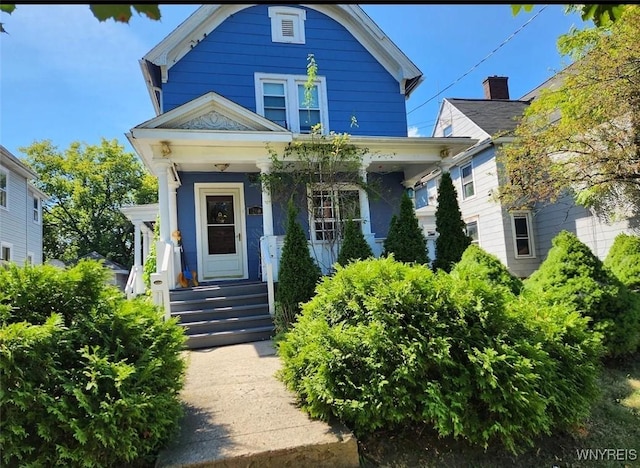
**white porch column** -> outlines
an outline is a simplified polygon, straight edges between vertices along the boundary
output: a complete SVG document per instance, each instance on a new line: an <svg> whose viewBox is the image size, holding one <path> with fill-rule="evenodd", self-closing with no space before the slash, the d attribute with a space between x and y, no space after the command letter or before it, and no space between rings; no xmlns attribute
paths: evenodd
<svg viewBox="0 0 640 468"><path fill-rule="evenodd" d="M263 236L273 236L274 234L273 212L271 196L267 186L263 182L262 187L262 207L263 229ZM259 161L256 165L260 170L262 175L266 175L270 173L271 167L271 161Z"/></svg>
<svg viewBox="0 0 640 468"><path fill-rule="evenodd" d="M142 248L141 243L141 229L142 221L137 219L133 222L134 226L134 268L139 268L142 264L141 259L142 257L141 252Z"/></svg>
<svg viewBox="0 0 640 468"><path fill-rule="evenodd" d="M152 240L150 236L150 229L143 223L141 224L142 232L142 264L144 265L149 254L150 246Z"/></svg>
<svg viewBox="0 0 640 468"><path fill-rule="evenodd" d="M160 224L159 235L160 240L166 242L166 243L171 242L171 236L170 223L171 217L170 213L169 176L168 172L169 162L156 162L156 175L158 179L158 195Z"/></svg>
<svg viewBox="0 0 640 468"><path fill-rule="evenodd" d="M169 222L170 232L172 235L174 231L178 229L177 214L177 191L178 183L174 181L172 176L169 175L168 185L169 216Z"/></svg>
<svg viewBox="0 0 640 468"><path fill-rule="evenodd" d="M362 230L363 234L368 241L368 237L372 237L371 225L370 208L368 194L366 190L360 188L360 213L362 220ZM368 164L363 164L360 168L360 175L363 182L367 183L367 169Z"/></svg>

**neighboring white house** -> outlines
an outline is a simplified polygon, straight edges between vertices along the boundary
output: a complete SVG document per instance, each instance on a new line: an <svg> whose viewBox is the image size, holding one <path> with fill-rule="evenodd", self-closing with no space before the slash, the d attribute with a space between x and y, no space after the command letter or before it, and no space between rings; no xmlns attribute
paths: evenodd
<svg viewBox="0 0 640 468"><path fill-rule="evenodd" d="M492 76L484 80L485 99L443 99L432 137L454 137L467 136L478 140L477 144L466 150L446 158L444 168L448 168L457 191L460 208L470 237L485 250L495 255L515 274L521 277L528 277L547 256L553 238L562 230L573 232L600 258L604 260L616 235L622 232L633 233L630 220L608 223L586 208L576 205L572 198L568 197L554 204L537 206L530 210L510 211L494 200L493 195L499 186L498 169L496 162L496 153L501 145L514 140L507 135L516 127L526 108L543 87L555 86L558 80L550 79L517 101L509 99L508 77ZM415 191L417 215L430 239L435 239L435 208L440 171L423 178L417 185Z"/></svg>
<svg viewBox="0 0 640 468"><path fill-rule="evenodd" d="M43 254L42 202L48 197L31 183L38 177L35 173L0 144L0 262L10 261L22 265L26 263L39 264L43 262Z"/></svg>

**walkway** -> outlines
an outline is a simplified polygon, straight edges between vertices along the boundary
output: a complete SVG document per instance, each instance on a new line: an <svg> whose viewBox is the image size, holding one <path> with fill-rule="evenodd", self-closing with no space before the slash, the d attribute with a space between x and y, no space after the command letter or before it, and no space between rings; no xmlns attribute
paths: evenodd
<svg viewBox="0 0 640 468"><path fill-rule="evenodd" d="M348 430L340 425L311 420L295 406L295 398L273 375L281 365L270 341L257 342L186 352L189 362L185 387L181 394L186 410L179 437L158 458L157 467L334 467L359 467L356 439Z"/></svg>

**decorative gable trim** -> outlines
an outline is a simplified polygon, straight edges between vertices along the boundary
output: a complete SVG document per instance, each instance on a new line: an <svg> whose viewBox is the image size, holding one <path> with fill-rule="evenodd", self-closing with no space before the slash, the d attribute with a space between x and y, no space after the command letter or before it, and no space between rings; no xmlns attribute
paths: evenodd
<svg viewBox="0 0 640 468"><path fill-rule="evenodd" d="M157 128L170 129L201 130L255 131L288 132L285 128L233 102L214 92L210 92L143 123L135 127L149 129Z"/></svg>
<svg viewBox="0 0 640 468"><path fill-rule="evenodd" d="M143 57L141 64L147 85L156 111L161 109L154 87L161 85L150 78L158 74L154 71L159 69L160 81L165 83L168 78L168 70L185 55L198 43L232 15L244 9L255 6L256 4L218 4L214 5L204 5L197 10L162 41ZM411 93L423 80L422 72L415 65L383 32L358 5L318 4L302 4L298 6L315 10L329 16L347 29L399 83L400 91L408 98Z"/></svg>

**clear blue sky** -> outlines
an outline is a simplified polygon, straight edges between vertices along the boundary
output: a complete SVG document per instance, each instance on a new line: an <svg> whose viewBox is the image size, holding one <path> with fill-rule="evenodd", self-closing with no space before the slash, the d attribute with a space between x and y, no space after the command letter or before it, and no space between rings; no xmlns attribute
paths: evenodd
<svg viewBox="0 0 640 468"><path fill-rule="evenodd" d="M101 138L118 139L128 151L133 151L124 134L133 127L155 116L138 61L196 9L199 5L161 5L162 21L153 21L134 13L130 23L100 22L93 16L87 5L19 5L12 15L0 14L8 34L0 35L0 143L17 156L22 158L19 148L47 138L62 151L74 140L97 145ZM513 16L509 5L362 5L363 9L418 67L426 78L407 102L408 120L411 135L430 136L442 97L483 98L482 80L491 75L508 76L511 98L517 99L550 77L568 62L557 52L556 39L573 25L579 28L587 26L577 14L566 16L562 5L550 5L498 50L470 73L440 95L436 95L487 56L545 6L537 5L532 12ZM430 98L430 102L411 112Z"/></svg>

